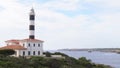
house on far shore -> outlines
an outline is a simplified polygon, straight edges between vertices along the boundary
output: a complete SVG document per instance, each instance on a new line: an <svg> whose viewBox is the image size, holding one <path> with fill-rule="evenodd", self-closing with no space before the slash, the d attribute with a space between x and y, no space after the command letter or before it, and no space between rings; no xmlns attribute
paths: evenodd
<svg viewBox="0 0 120 68"><path fill-rule="evenodd" d="M18 57L21 56L43 56L43 43L44 41L37 39L35 39L35 33L34 35L35 28L34 24L36 23L34 23L35 17L35 13L33 8L32 7L29 18L30 22L29 29L30 33L29 38L25 39L19 40L14 39L5 41L6 42L6 46L0 48L1 49L11 49L15 50L16 53L12 56Z"/></svg>

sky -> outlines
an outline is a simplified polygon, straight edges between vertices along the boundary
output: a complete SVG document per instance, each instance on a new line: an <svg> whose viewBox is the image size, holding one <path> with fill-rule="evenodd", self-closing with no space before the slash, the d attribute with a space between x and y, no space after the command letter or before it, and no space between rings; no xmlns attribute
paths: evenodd
<svg viewBox="0 0 120 68"><path fill-rule="evenodd" d="M12 39L24 39L29 37L29 22L30 24L29 17L29 13L31 8L33 7L35 11L36 18L35 23L36 28L35 33L36 38L44 41L44 50L53 50L69 48L116 48L120 48L120 4L120 0L0 0L0 34L0 46L5 46L5 42L4 41Z"/></svg>

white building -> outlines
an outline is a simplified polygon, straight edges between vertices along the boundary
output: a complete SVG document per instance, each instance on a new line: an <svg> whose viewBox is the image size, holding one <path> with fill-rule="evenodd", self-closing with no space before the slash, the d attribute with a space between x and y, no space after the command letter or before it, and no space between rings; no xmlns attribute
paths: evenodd
<svg viewBox="0 0 120 68"><path fill-rule="evenodd" d="M34 9L31 9L30 16L29 20L30 18L30 23L29 28L30 34L28 39L17 40L13 39L14 40L8 40L4 42L6 42L6 46L0 48L1 49L12 49L16 51L16 54L14 56L18 57L21 56L42 56L43 54L43 41L41 40L35 39L35 35L34 34L35 28L34 24L35 16Z"/></svg>

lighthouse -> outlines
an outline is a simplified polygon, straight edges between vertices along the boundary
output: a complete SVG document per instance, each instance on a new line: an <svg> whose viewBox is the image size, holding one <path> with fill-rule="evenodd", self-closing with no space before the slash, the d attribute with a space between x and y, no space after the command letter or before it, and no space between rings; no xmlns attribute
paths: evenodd
<svg viewBox="0 0 120 68"><path fill-rule="evenodd" d="M29 39L35 39L35 34L34 36L35 32L35 13L33 7L30 12L29 17L30 22L29 29L30 34L29 35Z"/></svg>
<svg viewBox="0 0 120 68"><path fill-rule="evenodd" d="M34 33L35 35L35 13L33 7L30 11L29 16L30 23L29 26L29 30L30 34L29 32L29 38L21 39L13 39L5 41L6 45L6 46L0 48L1 49L11 49L15 50L16 54L12 55L18 57L23 56L27 56L25 57L32 56L43 56L43 42L45 42L39 39L36 39Z"/></svg>

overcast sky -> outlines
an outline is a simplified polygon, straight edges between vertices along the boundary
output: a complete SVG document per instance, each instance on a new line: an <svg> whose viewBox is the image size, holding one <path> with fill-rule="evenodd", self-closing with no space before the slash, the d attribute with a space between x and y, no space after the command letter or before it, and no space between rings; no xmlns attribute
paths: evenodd
<svg viewBox="0 0 120 68"><path fill-rule="evenodd" d="M119 47L120 49L120 0L0 0L0 45L3 46L5 45L4 41L12 39L23 39L28 38L29 34L29 13L32 6L34 7L36 16L35 24L36 26L36 38L39 39L44 40L44 49L47 50L57 49L68 48L117 48Z"/></svg>

